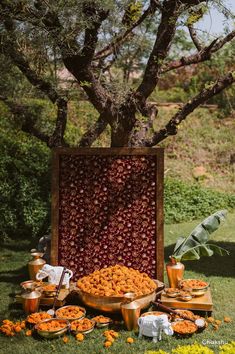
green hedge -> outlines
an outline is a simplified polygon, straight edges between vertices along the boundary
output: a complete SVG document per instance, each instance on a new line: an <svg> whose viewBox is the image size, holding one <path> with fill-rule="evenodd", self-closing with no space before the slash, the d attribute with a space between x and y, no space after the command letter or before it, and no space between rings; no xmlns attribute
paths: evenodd
<svg viewBox="0 0 235 354"><path fill-rule="evenodd" d="M231 195L204 188L197 184L190 185L178 180L167 178L165 181L164 206L165 206L165 223L169 224L170 223L188 221L205 217L215 212L220 209L235 209L235 195Z"/></svg>
<svg viewBox="0 0 235 354"><path fill-rule="evenodd" d="M27 138L16 132L15 136L7 136L0 131L0 226L0 235L1 240L14 239L32 239L37 238L46 232L50 223L50 217L49 212L50 208L49 193L50 189L49 164L49 150L43 145L33 139Z"/></svg>

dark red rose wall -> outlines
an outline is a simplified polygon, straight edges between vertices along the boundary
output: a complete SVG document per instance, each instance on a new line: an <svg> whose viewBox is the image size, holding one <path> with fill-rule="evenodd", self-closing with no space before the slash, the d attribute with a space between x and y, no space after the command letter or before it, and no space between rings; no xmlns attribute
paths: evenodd
<svg viewBox="0 0 235 354"><path fill-rule="evenodd" d="M60 155L59 168L60 172L59 179L59 234L58 257L60 265L65 265L75 273L73 280L103 267L119 263L145 272L152 277L156 277L156 190L156 157L151 155L141 156L102 156L68 155Z"/></svg>

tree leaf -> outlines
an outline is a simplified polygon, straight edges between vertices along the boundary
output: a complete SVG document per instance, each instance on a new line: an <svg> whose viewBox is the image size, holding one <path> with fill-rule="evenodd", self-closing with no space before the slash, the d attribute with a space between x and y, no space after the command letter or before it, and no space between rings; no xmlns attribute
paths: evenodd
<svg viewBox="0 0 235 354"><path fill-rule="evenodd" d="M180 260L198 260L202 256L212 256L214 253L222 255L225 255L224 250L218 246L214 247L216 245L208 245L207 243L212 233L217 230L223 220L225 219L227 211L225 210L221 210L211 215L195 228L187 238L179 237L176 243L176 245L172 256L179 261Z"/></svg>

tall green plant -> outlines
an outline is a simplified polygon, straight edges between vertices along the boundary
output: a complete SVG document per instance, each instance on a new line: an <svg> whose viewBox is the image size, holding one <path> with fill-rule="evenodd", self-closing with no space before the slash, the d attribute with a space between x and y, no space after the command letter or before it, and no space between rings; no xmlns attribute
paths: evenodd
<svg viewBox="0 0 235 354"><path fill-rule="evenodd" d="M224 221L226 216L227 212L226 210L221 210L211 215L207 218L195 228L187 238L183 237L179 237L176 243L173 253L172 257L177 261L186 260L199 260L201 256L212 256L213 254L224 255L228 255L229 253L228 251L214 244L209 244L208 242L212 233L218 229L222 221Z"/></svg>

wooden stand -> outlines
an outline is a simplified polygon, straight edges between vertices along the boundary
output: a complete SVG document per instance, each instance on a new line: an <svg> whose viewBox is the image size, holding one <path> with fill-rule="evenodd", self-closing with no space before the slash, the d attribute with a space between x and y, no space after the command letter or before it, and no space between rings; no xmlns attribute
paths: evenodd
<svg viewBox="0 0 235 354"><path fill-rule="evenodd" d="M213 306L212 297L211 292L209 287L207 291L204 295L192 298L192 300L185 302L186 301L181 301L176 298L171 298L167 296L164 294L161 295L161 301L163 305L170 307L174 309L185 309L199 311L212 312L213 308Z"/></svg>
<svg viewBox="0 0 235 354"><path fill-rule="evenodd" d="M56 307L60 307L65 305L65 300L69 293L70 292L69 289L61 289L57 300L55 305ZM51 306L53 305L54 297L41 297L40 302L40 306ZM16 295L15 299L16 303L22 303L22 299L21 295Z"/></svg>

